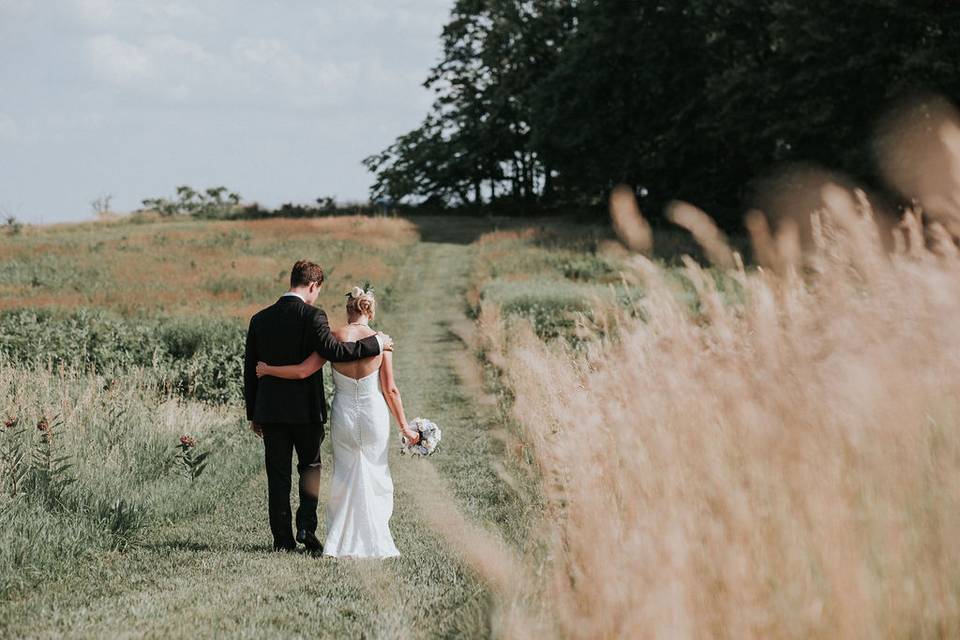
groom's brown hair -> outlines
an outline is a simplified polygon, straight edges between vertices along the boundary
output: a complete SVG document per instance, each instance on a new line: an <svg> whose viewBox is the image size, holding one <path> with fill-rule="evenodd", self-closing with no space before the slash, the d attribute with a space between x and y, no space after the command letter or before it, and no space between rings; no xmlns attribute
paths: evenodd
<svg viewBox="0 0 960 640"><path fill-rule="evenodd" d="M301 287L305 287L314 282L321 284L324 282L324 273L321 267L315 263L307 260L300 260L295 263L291 271L290 284L291 288Z"/></svg>

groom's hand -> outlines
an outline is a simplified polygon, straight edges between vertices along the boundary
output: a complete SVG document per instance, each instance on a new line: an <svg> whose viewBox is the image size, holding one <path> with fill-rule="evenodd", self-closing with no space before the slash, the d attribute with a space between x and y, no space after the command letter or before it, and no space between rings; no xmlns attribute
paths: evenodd
<svg viewBox="0 0 960 640"><path fill-rule="evenodd" d="M377 332L381 339L383 351L394 351L394 342L390 336L381 332Z"/></svg>
<svg viewBox="0 0 960 640"><path fill-rule="evenodd" d="M263 432L262 427L260 424L250 421L250 429L258 438L263 438Z"/></svg>

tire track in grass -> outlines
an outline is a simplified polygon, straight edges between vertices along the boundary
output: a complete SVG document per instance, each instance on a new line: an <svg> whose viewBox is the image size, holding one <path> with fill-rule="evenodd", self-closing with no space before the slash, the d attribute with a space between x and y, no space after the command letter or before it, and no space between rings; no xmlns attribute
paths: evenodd
<svg viewBox="0 0 960 640"><path fill-rule="evenodd" d="M421 467L434 464L452 485L461 508L480 521L490 514L481 507L489 505L489 495L482 495L491 482L496 482L488 444L478 426L477 414L468 397L462 391L455 371L457 360L471 357L460 340L450 332L449 325L462 317L462 294L466 287L471 249L462 245L425 243L409 256L383 319L386 330L398 343L394 359L407 417L424 416L437 422L445 430L441 452L429 460L403 458L391 450L391 469L396 488L395 509L391 526L403 557L383 567L393 574L392 582L398 586L403 601L419 600L422 608L413 614L408 607L398 608L416 637L487 637L489 633L489 604L485 590L422 519L412 493L430 490ZM394 307L393 298L408 309L402 312Z"/></svg>

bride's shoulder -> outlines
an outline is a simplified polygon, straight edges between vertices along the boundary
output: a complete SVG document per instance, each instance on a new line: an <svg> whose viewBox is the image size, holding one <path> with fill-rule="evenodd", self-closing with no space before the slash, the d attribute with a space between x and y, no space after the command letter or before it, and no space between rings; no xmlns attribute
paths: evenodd
<svg viewBox="0 0 960 640"><path fill-rule="evenodd" d="M356 341L363 340L370 337L374 336L377 332L375 330L368 328L357 328L353 335L353 340Z"/></svg>
<svg viewBox="0 0 960 640"><path fill-rule="evenodd" d="M363 328L349 325L345 325L331 330L331 334L340 342L355 342L375 335L377 331L367 328Z"/></svg>

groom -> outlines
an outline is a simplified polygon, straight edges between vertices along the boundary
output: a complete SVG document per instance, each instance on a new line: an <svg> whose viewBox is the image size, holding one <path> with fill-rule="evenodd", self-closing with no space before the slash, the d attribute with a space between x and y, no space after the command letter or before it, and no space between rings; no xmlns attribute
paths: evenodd
<svg viewBox="0 0 960 640"><path fill-rule="evenodd" d="M292 267L289 290L276 303L252 316L247 334L244 367L244 389L247 417L251 422L251 430L264 441L268 491L269 520L276 551L294 551L297 541L311 550L322 550L321 544L316 536L320 470L320 446L323 439L326 413L322 370L303 380L287 380L274 377L256 378L256 365L259 360L275 365L299 364L314 351L330 362L353 361L377 355L384 350L392 350L393 343L389 336L378 334L355 343L341 343L332 337L325 312L314 306L324 279L324 273L318 264L301 259ZM297 453L300 503L296 515L296 539L291 530L291 460L294 449Z"/></svg>

